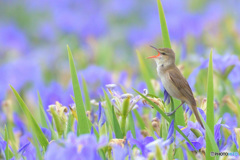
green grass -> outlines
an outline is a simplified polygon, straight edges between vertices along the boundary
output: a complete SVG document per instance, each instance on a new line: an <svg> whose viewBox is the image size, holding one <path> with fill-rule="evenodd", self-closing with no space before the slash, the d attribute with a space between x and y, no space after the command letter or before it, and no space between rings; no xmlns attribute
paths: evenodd
<svg viewBox="0 0 240 160"><path fill-rule="evenodd" d="M91 111L90 97L89 94L87 84L83 76L82 78L82 82L84 94L85 102L86 109L87 111Z"/></svg>
<svg viewBox="0 0 240 160"><path fill-rule="evenodd" d="M24 102L20 96L15 89L11 86L10 86L17 99L18 102L25 115L26 116L29 123L33 132L33 134L35 134L40 144L43 148L44 150L47 149L48 143L48 141L44 134L37 123L33 116Z"/></svg>
<svg viewBox="0 0 240 160"><path fill-rule="evenodd" d="M171 48L171 44L169 35L167 25L165 18L165 16L161 1L159 0L157 0L159 14L161 27L163 42L163 47L170 48Z"/></svg>
<svg viewBox="0 0 240 160"><path fill-rule="evenodd" d="M68 51L69 62L71 73L72 82L74 94L75 101L77 114L78 119L77 128L77 135L79 135L83 134L90 133L90 129L88 124L88 120L84 106L84 102L83 101L81 92L79 83L75 66L72 54L70 49L68 45L67 47Z"/></svg>
<svg viewBox="0 0 240 160"><path fill-rule="evenodd" d="M208 159L210 160L215 158L210 156L210 152L214 151L213 144L212 146L212 141L216 141L213 139L215 138L210 135L213 134L214 134L214 95L213 72L212 55L212 51L211 51L209 59L208 75L207 82L207 106L206 121L207 125L209 128L210 129L206 129L206 159Z"/></svg>

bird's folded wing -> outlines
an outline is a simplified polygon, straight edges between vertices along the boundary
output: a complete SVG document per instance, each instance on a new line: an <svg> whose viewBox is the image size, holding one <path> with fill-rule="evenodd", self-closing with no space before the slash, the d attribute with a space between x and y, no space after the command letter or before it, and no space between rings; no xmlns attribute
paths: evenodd
<svg viewBox="0 0 240 160"><path fill-rule="evenodd" d="M187 81L183 76L177 67L174 69L169 70L169 75L170 79L175 86L180 92L183 96L187 98L192 105L196 104L192 91Z"/></svg>

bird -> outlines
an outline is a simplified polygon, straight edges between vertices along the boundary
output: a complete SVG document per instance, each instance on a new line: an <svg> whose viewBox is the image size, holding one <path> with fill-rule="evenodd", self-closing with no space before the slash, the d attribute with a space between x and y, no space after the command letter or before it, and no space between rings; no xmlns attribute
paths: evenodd
<svg viewBox="0 0 240 160"><path fill-rule="evenodd" d="M194 114L197 120L203 128L204 128L203 124L201 120L198 112L196 103L192 90L189 85L187 81L178 68L175 63L175 52L170 48L157 48L153 46L150 46L158 52L158 54L153 56L147 57L149 59L154 59L157 65L157 72L163 86L170 96L171 96L177 99L181 100L181 104L173 111L166 114L169 116L175 113L179 107L180 108L185 102L187 104Z"/></svg>

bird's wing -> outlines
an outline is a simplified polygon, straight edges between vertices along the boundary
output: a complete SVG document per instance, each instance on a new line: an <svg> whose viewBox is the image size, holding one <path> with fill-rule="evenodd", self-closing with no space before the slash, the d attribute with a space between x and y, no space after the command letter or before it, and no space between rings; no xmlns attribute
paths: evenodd
<svg viewBox="0 0 240 160"><path fill-rule="evenodd" d="M170 69L169 71L169 75L170 79L176 88L178 88L178 89L183 96L187 98L190 103L195 106L196 104L192 91L187 81L181 73L177 67L173 69Z"/></svg>

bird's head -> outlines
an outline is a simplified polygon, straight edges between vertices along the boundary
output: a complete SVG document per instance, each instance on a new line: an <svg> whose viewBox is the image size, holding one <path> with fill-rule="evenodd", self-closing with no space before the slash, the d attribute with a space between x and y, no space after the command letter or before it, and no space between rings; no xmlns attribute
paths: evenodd
<svg viewBox="0 0 240 160"><path fill-rule="evenodd" d="M174 51L170 48L158 48L151 46L149 46L155 49L158 53L158 55L152 56L147 58L150 59L154 59L156 61L157 65L161 65L162 67L166 67L165 68L175 64L175 55Z"/></svg>

